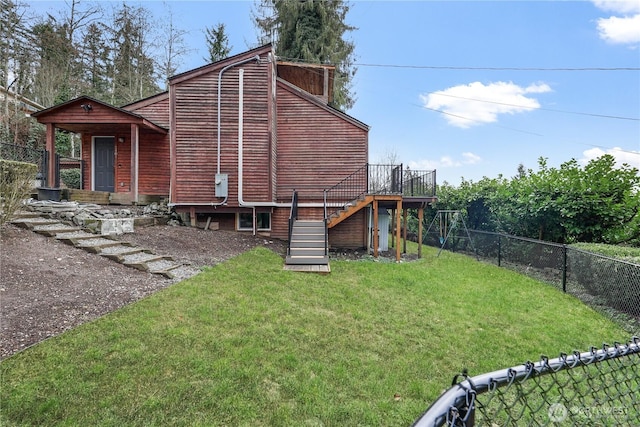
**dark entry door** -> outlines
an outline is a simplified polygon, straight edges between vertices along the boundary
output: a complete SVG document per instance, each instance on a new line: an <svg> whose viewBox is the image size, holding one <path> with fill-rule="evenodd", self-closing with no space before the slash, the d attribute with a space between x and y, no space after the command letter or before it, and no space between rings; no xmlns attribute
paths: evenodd
<svg viewBox="0 0 640 427"><path fill-rule="evenodd" d="M95 151L94 156L94 190L97 191L114 192L115 174L114 164L115 156L115 137L94 137L94 147Z"/></svg>

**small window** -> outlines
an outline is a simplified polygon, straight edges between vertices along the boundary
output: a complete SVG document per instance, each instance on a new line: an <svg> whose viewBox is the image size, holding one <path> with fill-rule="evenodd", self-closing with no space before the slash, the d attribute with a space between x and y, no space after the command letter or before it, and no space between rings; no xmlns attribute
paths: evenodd
<svg viewBox="0 0 640 427"><path fill-rule="evenodd" d="M267 213L256 213L257 229L259 231L271 231L271 213L265 212ZM238 213L238 230L243 230L253 231L253 222L252 224L253 217L251 213Z"/></svg>

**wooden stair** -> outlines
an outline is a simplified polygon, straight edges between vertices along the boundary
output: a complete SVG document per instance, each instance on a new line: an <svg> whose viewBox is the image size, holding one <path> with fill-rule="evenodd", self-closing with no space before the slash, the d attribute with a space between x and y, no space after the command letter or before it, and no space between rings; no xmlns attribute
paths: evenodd
<svg viewBox="0 0 640 427"><path fill-rule="evenodd" d="M348 218L373 202L375 196L371 195L366 195L345 204L343 208L338 210L329 216L327 225L330 229Z"/></svg>
<svg viewBox="0 0 640 427"><path fill-rule="evenodd" d="M293 225L291 237L289 254L286 257L285 266L326 266L326 272L328 272L329 258L325 247L327 230L324 221L300 220L295 220ZM320 268L311 268L307 269L299 268L287 268L291 270L302 271L324 271Z"/></svg>

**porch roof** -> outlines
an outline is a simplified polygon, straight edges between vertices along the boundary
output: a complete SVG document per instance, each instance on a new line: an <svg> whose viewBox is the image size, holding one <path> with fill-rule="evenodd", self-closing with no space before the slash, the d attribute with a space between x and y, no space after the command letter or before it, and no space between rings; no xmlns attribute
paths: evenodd
<svg viewBox="0 0 640 427"><path fill-rule="evenodd" d="M102 133L107 132L108 134L129 132L131 124L137 124L140 129L162 134L167 134L169 130L140 115L87 96L82 96L71 100L31 114L42 124L52 123L57 128L76 133Z"/></svg>

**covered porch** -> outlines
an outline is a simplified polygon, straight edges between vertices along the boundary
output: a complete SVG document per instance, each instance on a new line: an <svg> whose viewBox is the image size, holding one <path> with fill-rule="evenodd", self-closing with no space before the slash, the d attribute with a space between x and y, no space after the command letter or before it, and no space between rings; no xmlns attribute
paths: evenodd
<svg viewBox="0 0 640 427"><path fill-rule="evenodd" d="M81 158L85 165L82 175L83 190L115 194L119 203L139 203L142 196L168 196L170 176L168 130L137 114L108 104L90 97L84 96L32 114L38 121L46 126L47 183L55 183L56 165L56 130L61 130L81 135Z"/></svg>

